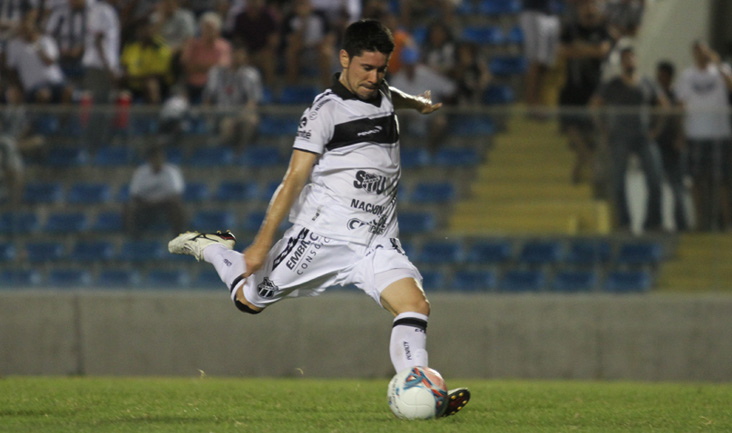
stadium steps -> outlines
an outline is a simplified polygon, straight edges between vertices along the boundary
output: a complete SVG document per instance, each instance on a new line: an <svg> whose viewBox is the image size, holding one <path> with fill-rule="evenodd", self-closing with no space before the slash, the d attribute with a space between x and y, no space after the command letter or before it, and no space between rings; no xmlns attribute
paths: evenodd
<svg viewBox="0 0 732 433"><path fill-rule="evenodd" d="M478 168L468 197L457 204L449 222L451 232L474 235L502 233L513 234L608 234L610 230L610 208L606 202L594 199L589 185L572 185L569 180L574 155L568 148L565 139L560 135L554 122L532 122L518 116L508 121L508 132L496 136L488 161Z"/></svg>
<svg viewBox="0 0 732 433"><path fill-rule="evenodd" d="M674 255L661 266L657 285L659 290L679 292L704 292L724 290L729 292L732 279L732 238L729 234L711 233L689 233L681 235Z"/></svg>

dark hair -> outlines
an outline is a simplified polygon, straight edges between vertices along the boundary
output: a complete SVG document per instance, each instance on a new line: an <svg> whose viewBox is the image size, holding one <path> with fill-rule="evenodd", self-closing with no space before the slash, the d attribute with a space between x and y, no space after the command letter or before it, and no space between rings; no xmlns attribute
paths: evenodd
<svg viewBox="0 0 732 433"><path fill-rule="evenodd" d="M657 65L657 70L661 71L668 74L669 76L673 77L675 73L675 68L674 64L670 61L666 60L662 60L664 61L660 61Z"/></svg>
<svg viewBox="0 0 732 433"><path fill-rule="evenodd" d="M374 51L389 55L393 52L395 45L391 31L383 24L377 20L365 19L353 23L347 27L343 39L343 48L348 54L349 58L360 55L365 51Z"/></svg>
<svg viewBox="0 0 732 433"><path fill-rule="evenodd" d="M620 50L620 54L621 58L627 54L635 54L635 51L633 47L628 46Z"/></svg>

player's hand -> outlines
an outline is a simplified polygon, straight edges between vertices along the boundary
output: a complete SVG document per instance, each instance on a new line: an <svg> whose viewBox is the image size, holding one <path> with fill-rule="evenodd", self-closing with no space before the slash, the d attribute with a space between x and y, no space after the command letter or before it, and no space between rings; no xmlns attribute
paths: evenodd
<svg viewBox="0 0 732 433"><path fill-rule="evenodd" d="M434 104L432 102L431 95L431 91L427 90L422 94L416 97L421 104L418 110L421 114L428 114L434 112L442 107L442 103L438 103Z"/></svg>
<svg viewBox="0 0 732 433"><path fill-rule="evenodd" d="M258 270L262 268L266 260L269 248L258 244L254 243L245 250L243 254L244 255L243 259L245 263L245 271L242 277L247 278Z"/></svg>

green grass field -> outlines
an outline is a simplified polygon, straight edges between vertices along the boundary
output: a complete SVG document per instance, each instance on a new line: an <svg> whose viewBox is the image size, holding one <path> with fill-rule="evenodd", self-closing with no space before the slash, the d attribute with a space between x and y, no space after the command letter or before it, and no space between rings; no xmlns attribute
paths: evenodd
<svg viewBox="0 0 732 433"><path fill-rule="evenodd" d="M68 432L348 432L613 432L732 432L732 385L692 384L454 380L452 384L465 384L471 388L473 400L459 415L443 419L426 421L402 421L393 417L385 401L386 380L247 379L189 378L48 378L8 377L0 379L0 432L41 432L45 433Z"/></svg>

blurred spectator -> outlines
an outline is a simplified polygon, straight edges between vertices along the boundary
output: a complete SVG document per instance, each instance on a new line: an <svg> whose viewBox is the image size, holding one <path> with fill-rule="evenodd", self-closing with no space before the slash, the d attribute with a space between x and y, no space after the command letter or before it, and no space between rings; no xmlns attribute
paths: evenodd
<svg viewBox="0 0 732 433"><path fill-rule="evenodd" d="M0 47L11 38L12 38L20 25L22 20L28 13L32 12L37 14L40 10L40 0L2 0L0 3Z"/></svg>
<svg viewBox="0 0 732 433"><path fill-rule="evenodd" d="M140 166L134 171L130 184L130 199L124 210L124 219L127 232L133 237L138 238L145 230L154 229L154 223L164 223L170 226L172 233L176 234L183 232L185 225L185 214L182 199L182 195L185 187L183 175L179 167L167 162L163 146L157 145L148 150L146 157L147 162Z"/></svg>
<svg viewBox="0 0 732 433"><path fill-rule="evenodd" d="M83 74L83 70L81 61L83 56L87 30L87 22L86 18L89 8L86 0L68 0L65 5L59 5L51 11L45 26L45 33L54 38L60 51L59 64L67 78L79 85Z"/></svg>
<svg viewBox="0 0 732 433"><path fill-rule="evenodd" d="M274 85L277 69L277 51L280 41L279 26L273 11L266 5L264 0L247 0L245 9L235 17L232 38L236 43L243 44L248 51L252 64L259 68L264 77L265 82L270 86Z"/></svg>
<svg viewBox="0 0 732 433"><path fill-rule="evenodd" d="M232 38L236 17L244 11L246 6L247 6L252 2L245 0L219 0L216 11L222 18L223 23L222 26L222 31L228 38Z"/></svg>
<svg viewBox="0 0 732 433"><path fill-rule="evenodd" d="M23 160L18 149L16 138L3 134L0 137L0 203L5 203L9 205L10 209L17 209L21 201L24 184L24 167Z"/></svg>
<svg viewBox="0 0 732 433"><path fill-rule="evenodd" d="M402 69L390 79L390 85L408 94L420 95L429 90L432 92L432 102L449 102L454 96L456 89L455 83L448 78L441 75L427 66L419 63L419 53L411 48L405 48L401 53ZM447 130L447 119L444 113L438 111L427 116L423 116L416 112L406 112L400 113L400 121L402 134L426 138L428 150L435 152L440 146L445 138Z"/></svg>
<svg viewBox="0 0 732 433"><path fill-rule="evenodd" d="M310 0L313 8L324 13L335 36L336 46L338 45L337 41L344 32L349 23L359 20L361 17L362 9L361 0Z"/></svg>
<svg viewBox="0 0 732 433"><path fill-rule="evenodd" d="M390 58L387 68L388 77L399 72L402 66L402 58L401 53L405 48L412 49L417 49L417 45L412 36L401 24L397 16L387 11L372 17L383 22L391 31L393 36L395 47Z"/></svg>
<svg viewBox="0 0 732 433"><path fill-rule="evenodd" d="M559 102L562 109L561 122L562 130L568 137L570 145L577 155L571 178L573 183L582 182L585 171L593 161L594 147L592 122L585 112L588 102L600 83L602 64L611 48L612 39L607 29L599 2L595 0L586 0L578 5L578 22L568 24L562 29L559 56L566 61L566 79L559 96Z"/></svg>
<svg viewBox="0 0 732 433"><path fill-rule="evenodd" d="M195 36L196 32L196 23L194 14L189 10L180 6L180 0L160 0L157 5L156 9L152 16L152 19L156 26L156 33L162 38L174 55L179 54L189 39Z"/></svg>
<svg viewBox="0 0 732 433"><path fill-rule="evenodd" d="M149 21L158 4L159 0L107 0L117 11L121 29L121 40L125 43L135 38L137 27L141 23Z"/></svg>
<svg viewBox="0 0 732 433"><path fill-rule="evenodd" d="M402 0L398 2L399 11L393 11L398 13L402 24L405 28L412 28L413 24L430 17L438 16L447 23L453 23L455 7L459 2L455 0ZM466 2L471 0L462 0Z"/></svg>
<svg viewBox="0 0 732 433"><path fill-rule="evenodd" d="M555 64L561 27L559 17L553 7L554 0L523 0L523 10L520 15L520 24L524 39L524 55L529 63L525 79L525 93L526 103L531 113L534 108L545 105L543 97L544 81L548 71Z"/></svg>
<svg viewBox="0 0 732 433"><path fill-rule="evenodd" d="M226 111L222 113L223 117L219 123L220 134L222 143L231 146L240 152L253 138L259 123L258 104L262 97L263 90L261 77L257 69L249 64L246 47L240 46L233 50L231 66L215 66L209 71L208 78L204 92L204 102Z"/></svg>
<svg viewBox="0 0 732 433"><path fill-rule="evenodd" d="M445 75L450 74L454 66L456 58L454 38L448 25L442 20L438 19L431 22L427 29L427 36L421 51L423 53L424 63L439 73Z"/></svg>
<svg viewBox="0 0 732 433"><path fill-rule="evenodd" d="M122 54L121 61L123 72L123 87L131 92L134 99L143 100L148 103L159 104L167 94L168 89L173 79L171 65L171 59L172 53L161 37L155 35L155 25L149 21L141 23L138 27L136 40L125 44Z"/></svg>
<svg viewBox="0 0 732 433"><path fill-rule="evenodd" d="M730 191L732 187L732 168L730 144L732 133L729 116L729 93L732 89L732 71L729 66L721 63L719 55L704 42L698 41L693 44L693 55L695 64L682 72L677 85L677 96L686 109L685 130L688 141L690 172L693 179L693 188L697 214L697 228L701 230L727 229L732 221L732 208L730 204Z"/></svg>
<svg viewBox="0 0 732 433"><path fill-rule="evenodd" d="M42 35L36 24L36 12L29 12L23 19L19 27L17 36L8 43L6 60L8 69L14 71L25 94L26 102L47 103L71 102L72 88L66 84L62 71L57 62L60 53L52 37Z"/></svg>
<svg viewBox="0 0 732 433"><path fill-rule="evenodd" d="M83 74L83 88L91 93L94 103L108 103L119 76L120 28L116 10L108 2L97 0L88 7L86 19L86 25L87 29L85 37L84 53L82 58ZM79 0L69 0L74 2Z"/></svg>
<svg viewBox="0 0 732 433"><path fill-rule="evenodd" d="M645 0L608 0L606 4L606 13L610 34L617 40L626 37L635 38L641 25L645 4Z"/></svg>
<svg viewBox="0 0 732 433"><path fill-rule="evenodd" d="M329 87L332 81L331 75L335 52L335 36L326 17L323 12L313 8L310 0L294 0L292 12L283 19L283 38L285 42L286 75L288 84L297 84L299 77L307 68L302 66L316 65L319 75L320 83L323 88Z"/></svg>
<svg viewBox="0 0 732 433"><path fill-rule="evenodd" d="M227 66L231 63L231 44L220 36L221 20L218 14L209 11L199 18L200 30L200 37L189 39L186 44L181 55L181 60L185 73L185 80L189 102L194 105L202 102L202 96L209 70L216 65Z"/></svg>
<svg viewBox="0 0 732 433"><path fill-rule="evenodd" d="M671 189L674 201L673 212L674 227L679 231L687 230L690 225L690 220L687 215L685 203L686 191L684 180L685 175L684 168L684 135L680 116L673 112L662 117L662 129L653 137L658 145L661 155L665 177ZM675 75L675 67L670 61L662 61L657 64L656 71L656 81L659 87L672 107L678 106L679 102L673 87Z"/></svg>
<svg viewBox="0 0 732 433"><path fill-rule="evenodd" d="M611 168L610 175L611 192L616 211L616 221L620 229L627 229L631 227L629 210L626 192L626 172L630 155L635 154L640 160L648 191L646 217L644 225L645 230L661 230L661 197L662 165L659 151L655 142L649 140L652 134L648 112L642 108L657 105L668 108L668 101L652 80L639 75L636 68L636 57L632 48L625 48L621 54L622 74L600 86L592 101L594 107L607 106L609 110L604 118L602 132L607 138L607 149L610 155Z"/></svg>
<svg viewBox="0 0 732 433"><path fill-rule="evenodd" d="M462 42L458 44L455 56L454 66L450 72L451 77L457 85L456 98L458 105L463 106L473 106L480 105L484 94L492 78L488 67L484 59L482 59L479 53L479 46L470 42Z"/></svg>

